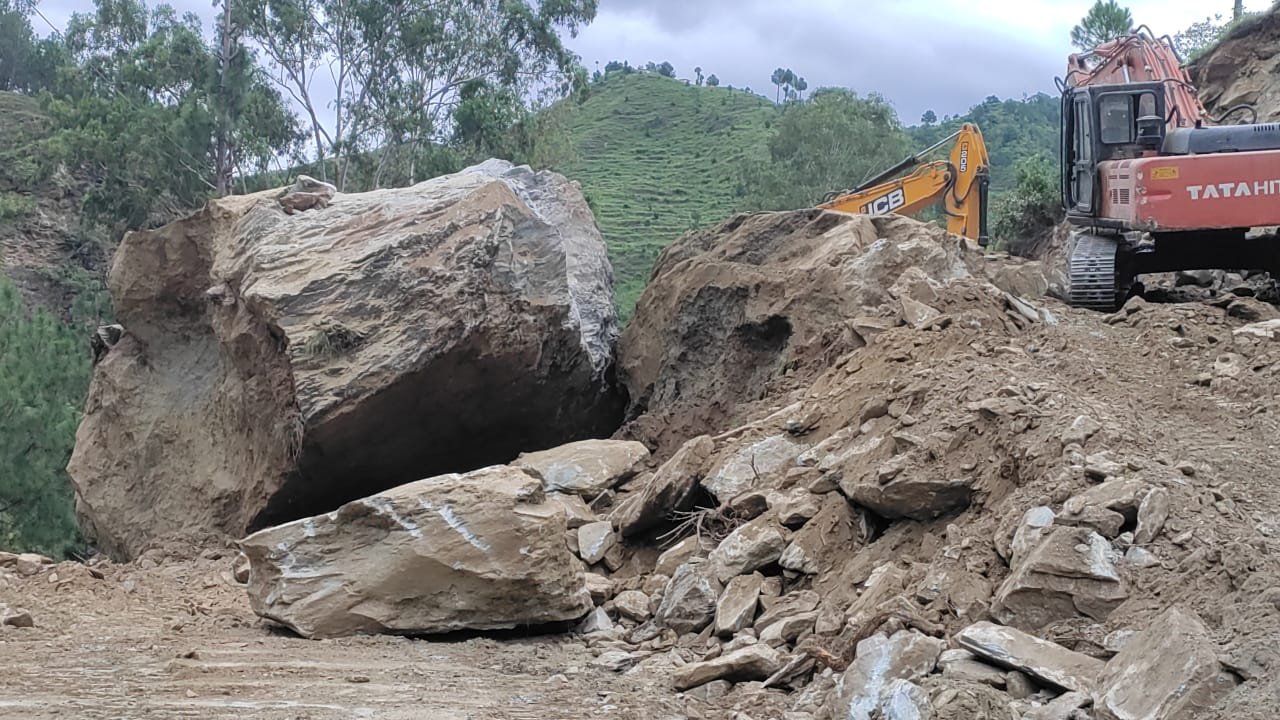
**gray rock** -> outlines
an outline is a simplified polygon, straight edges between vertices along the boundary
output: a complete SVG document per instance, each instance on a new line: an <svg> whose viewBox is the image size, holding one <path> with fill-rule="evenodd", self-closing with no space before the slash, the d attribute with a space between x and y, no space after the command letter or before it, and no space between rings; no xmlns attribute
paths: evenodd
<svg viewBox="0 0 1280 720"><path fill-rule="evenodd" d="M630 537L666 523L672 512L689 509L695 499L699 481L705 471L715 447L714 441L708 436L700 436L687 442L665 463L654 474L641 490L618 505L610 515L610 519L624 537Z"/></svg>
<svg viewBox="0 0 1280 720"><path fill-rule="evenodd" d="M1106 665L1093 698L1096 711L1101 720L1176 720L1201 716L1236 686L1231 674L1223 672L1218 659L1218 647L1201 621L1192 613L1175 606L1153 619L1148 628L1134 635Z"/></svg>
<svg viewBox="0 0 1280 720"><path fill-rule="evenodd" d="M602 607L596 607L580 622L576 628L576 632L583 635L588 635L603 632L608 632L614 630L614 625L607 612Z"/></svg>
<svg viewBox="0 0 1280 720"><path fill-rule="evenodd" d="M0 626L7 626L21 628L32 628L35 624L32 616L29 611L18 609L11 609L0 604Z"/></svg>
<svg viewBox="0 0 1280 720"><path fill-rule="evenodd" d="M894 705L894 699L904 694L910 695L909 689L894 685L895 680L912 680L931 673L944 646L943 641L909 630L902 630L889 637L878 633L858 642L854 660L839 679L833 703L835 715L843 720L870 720L877 711L883 715L886 704Z"/></svg>
<svg viewBox="0 0 1280 720"><path fill-rule="evenodd" d="M629 590L620 593L614 597L613 602L614 607L621 616L628 618L637 622L645 622L652 614L650 610L650 599L643 591Z"/></svg>
<svg viewBox="0 0 1280 720"><path fill-rule="evenodd" d="M1159 564L1158 558L1149 551L1136 545L1128 548L1124 556L1125 561L1132 565L1141 568L1151 567Z"/></svg>
<svg viewBox="0 0 1280 720"><path fill-rule="evenodd" d="M709 569L707 563L690 563L679 567L667 587L660 605L654 616L655 625L672 629L678 633L697 632L708 625L714 617L717 601L723 589L723 585Z"/></svg>
<svg viewBox="0 0 1280 720"><path fill-rule="evenodd" d="M714 622L714 633L719 636L730 636L750 626L755 618L763 577L758 574L734 576L728 583L718 602Z"/></svg>
<svg viewBox="0 0 1280 720"><path fill-rule="evenodd" d="M820 597L816 592L809 590L802 590L791 593L776 600L756 619L755 628L760 634L768 627L789 617L816 610L820 601ZM765 592L762 585L762 597Z"/></svg>
<svg viewBox="0 0 1280 720"><path fill-rule="evenodd" d="M1073 691L1062 694L1043 706L1036 708L1026 715L1027 720L1071 720L1078 709L1087 705L1090 701L1089 695L1085 692Z"/></svg>
<svg viewBox="0 0 1280 720"><path fill-rule="evenodd" d="M696 535L691 535L677 543L659 555L653 573L659 575L673 576L678 567L693 558L699 556L702 551L700 538Z"/></svg>
<svg viewBox="0 0 1280 720"><path fill-rule="evenodd" d="M769 517L762 517L741 526L728 535L708 557L708 563L720 581L725 582L735 576L752 572L777 561L788 544L780 528Z"/></svg>
<svg viewBox="0 0 1280 720"><path fill-rule="evenodd" d="M1024 699L1032 695L1036 690L1034 685L1026 674L1016 670L1011 670L1005 673L1005 688L1010 697L1016 700Z"/></svg>
<svg viewBox="0 0 1280 720"><path fill-rule="evenodd" d="M1035 547L1016 563L1013 571L997 591L992 606L992 615L1002 622L1027 630L1036 630L1050 623L1083 614L1102 621L1128 596L1127 588L1111 560L1111 546L1104 538L1085 528L1055 526L1048 529Z"/></svg>
<svg viewBox="0 0 1280 720"><path fill-rule="evenodd" d="M770 505L779 523L786 527L794 529L802 526L820 512L823 498L803 488L795 488L785 493L775 494L771 499Z"/></svg>
<svg viewBox="0 0 1280 720"><path fill-rule="evenodd" d="M684 690L717 680L729 680L735 682L764 680L782 667L783 658L777 651L765 644L757 643L703 662L691 663L678 668L673 675L673 683L676 689Z"/></svg>
<svg viewBox="0 0 1280 720"><path fill-rule="evenodd" d="M709 473L701 482L702 486L718 500L724 502L752 489L765 489L776 485L787 469L793 466L797 457L808 448L786 433L768 437L741 448Z"/></svg>
<svg viewBox="0 0 1280 720"><path fill-rule="evenodd" d="M1137 524L1134 537L1134 542L1141 545L1149 544L1160 534L1169 515L1170 509L1170 496L1167 490L1163 488L1157 487L1150 490L1143 498L1137 512Z"/></svg>
<svg viewBox="0 0 1280 720"><path fill-rule="evenodd" d="M969 651L962 649L945 650L939 658L938 663L945 678L959 681L983 683L995 687L1003 688L1006 682L1005 671L980 661Z"/></svg>
<svg viewBox="0 0 1280 720"><path fill-rule="evenodd" d="M840 555L849 553L851 549L865 545L871 534L870 522L865 515L865 511L851 507L847 500L838 493L830 493L823 497L819 511L810 521L792 535L791 541L779 558L779 563L783 568L807 574L815 574L824 566Z"/></svg>
<svg viewBox="0 0 1280 720"><path fill-rule="evenodd" d="M649 451L642 443L631 441L607 440L583 440L542 451L522 454L511 464L528 471L543 480L545 490L574 494L592 499L635 475L640 467L649 457Z"/></svg>
<svg viewBox="0 0 1280 720"><path fill-rule="evenodd" d="M512 458L524 449L553 447L568 438L608 435L616 427L624 401L609 379L619 332L606 247L579 186L560 175L493 161L406 187L337 195L329 206L288 215L273 198L224 197L164 227L130 234L119 243L107 283L116 320L129 330L110 351L111 362L98 362L68 471L78 491L81 525L99 549L118 559L134 558L155 537L177 532L234 534L325 511L393 485ZM213 303L205 291L219 284L235 291Z"/></svg>
<svg viewBox="0 0 1280 720"><path fill-rule="evenodd" d="M499 629L579 619L593 608L581 565L564 544L565 518L560 509L546 502L540 481L523 471L499 465L462 475L450 475L414 482L343 506L333 512L258 531L240 542L252 566L248 591L251 608L259 615L287 626L305 637L321 638L366 633L437 633L468 629Z"/></svg>
<svg viewBox="0 0 1280 720"><path fill-rule="evenodd" d="M628 652L620 650L607 650L590 662L591 666L601 669L619 673L626 671L638 663L640 658Z"/></svg>
<svg viewBox="0 0 1280 720"><path fill-rule="evenodd" d="M971 479L957 479L918 477L908 471L898 475L883 485L875 478L865 481L850 482L847 477L839 485L849 499L868 508L880 516L888 518L907 518L922 521L932 520L943 515L969 506L973 491Z"/></svg>
<svg viewBox="0 0 1280 720"><path fill-rule="evenodd" d="M1089 416L1081 415L1076 417L1071 426L1062 433L1061 440L1064 446L1073 444L1084 446L1089 439L1101 429L1101 424Z"/></svg>
<svg viewBox="0 0 1280 720"><path fill-rule="evenodd" d="M616 543L617 539L611 523L607 521L598 521L578 527L577 536L580 557L590 566L601 562Z"/></svg>
<svg viewBox="0 0 1280 720"><path fill-rule="evenodd" d="M1102 661L1067 649L1061 646L1009 627L1004 627L983 621L969 626L955 635L955 643L996 666L1018 670L1043 681L1068 690L1093 691L1103 667Z"/></svg>
<svg viewBox="0 0 1280 720"><path fill-rule="evenodd" d="M808 611L784 617L764 627L760 632L759 642L767 643L776 647L786 643L793 643L803 634L813 629L817 615L817 611Z"/></svg>

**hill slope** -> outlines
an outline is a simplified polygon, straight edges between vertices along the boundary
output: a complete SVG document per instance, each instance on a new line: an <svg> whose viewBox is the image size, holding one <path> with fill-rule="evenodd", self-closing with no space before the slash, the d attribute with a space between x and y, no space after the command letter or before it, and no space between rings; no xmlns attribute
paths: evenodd
<svg viewBox="0 0 1280 720"><path fill-rule="evenodd" d="M629 317L658 252L687 229L719 221L739 209L738 172L744 157L765 154L774 107L767 99L735 89L689 86L682 81L646 73L613 73L591 86L590 97L582 104L565 103L558 107L569 150L552 168L581 183L608 244L617 280L617 302L623 314Z"/></svg>

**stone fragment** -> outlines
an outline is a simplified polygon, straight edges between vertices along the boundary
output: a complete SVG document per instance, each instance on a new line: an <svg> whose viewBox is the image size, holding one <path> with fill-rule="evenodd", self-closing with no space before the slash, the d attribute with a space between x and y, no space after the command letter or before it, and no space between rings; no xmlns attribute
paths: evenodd
<svg viewBox="0 0 1280 720"><path fill-rule="evenodd" d="M752 489L745 492L729 500L728 507L735 517L748 521L758 517L768 510L769 506L768 495L764 490L756 490Z"/></svg>
<svg viewBox="0 0 1280 720"><path fill-rule="evenodd" d="M677 569L666 589L661 603L654 616L656 626L670 628L678 633L697 632L710 623L714 616L718 599L724 587L709 569L707 563L688 563Z"/></svg>
<svg viewBox="0 0 1280 720"><path fill-rule="evenodd" d="M882 693L879 704L880 718L884 720L928 720L932 714L929 692L909 680L899 678L891 681Z"/></svg>
<svg viewBox="0 0 1280 720"><path fill-rule="evenodd" d="M942 641L911 630L902 630L890 636L878 633L858 642L854 659L838 680L833 702L835 716L843 720L869 720L878 712L883 718L883 709L895 680L912 680L931 673L944 646ZM896 692L903 692L900 686Z"/></svg>
<svg viewBox="0 0 1280 720"><path fill-rule="evenodd" d="M546 450L519 455L512 465L526 470L542 480L545 490L574 494L592 499L635 475L639 468L649 458L649 451L641 442L593 439L573 442Z"/></svg>
<svg viewBox="0 0 1280 720"><path fill-rule="evenodd" d="M18 609L11 609L0 604L0 626L8 626L20 628L30 628L34 627L34 621L32 616L29 611Z"/></svg>
<svg viewBox="0 0 1280 720"><path fill-rule="evenodd" d="M941 312L930 306L906 296L900 298L900 308L904 321L914 329L924 329L931 325L941 317Z"/></svg>
<svg viewBox="0 0 1280 720"><path fill-rule="evenodd" d="M801 635L813 629L817 615L817 611L808 611L784 617L764 627L760 632L760 641L777 646L782 644L795 642Z"/></svg>
<svg viewBox="0 0 1280 720"><path fill-rule="evenodd" d="M1223 672L1218 659L1219 651L1207 629L1195 614L1174 605L1153 620L1147 628L1133 636L1106 665L1093 698L1096 712L1100 720L1177 720L1201 716L1235 687L1231 674Z"/></svg>
<svg viewBox="0 0 1280 720"><path fill-rule="evenodd" d="M620 673L625 671L636 665L640 658L628 652L620 650L609 650L602 653L590 662L591 666L604 670Z"/></svg>
<svg viewBox="0 0 1280 720"><path fill-rule="evenodd" d="M1005 671L980 661L969 651L962 649L944 650L938 660L938 665L941 669L944 677L959 681L983 683L995 687L1003 688L1006 682Z"/></svg>
<svg viewBox="0 0 1280 720"><path fill-rule="evenodd" d="M19 553L14 560L13 567L19 575L29 576L38 574L44 570L46 566L52 564L53 561L49 558L35 553Z"/></svg>
<svg viewBox="0 0 1280 720"><path fill-rule="evenodd" d="M608 632L614 630L614 624L606 611L600 607L596 607L577 625L576 630L580 635L587 635L604 632Z"/></svg>
<svg viewBox="0 0 1280 720"><path fill-rule="evenodd" d="M783 660L781 655L773 648L762 643L757 643L703 662L690 663L677 669L673 676L673 683L677 690L685 690L717 680L727 680L736 682L764 680L781 668Z"/></svg>
<svg viewBox="0 0 1280 720"><path fill-rule="evenodd" d="M818 594L811 590L802 590L791 593L776 600L756 619L755 628L758 632L762 632L771 625L784 619L799 614L811 612L817 609L820 599ZM764 589L762 585L762 599L764 596Z"/></svg>
<svg viewBox="0 0 1280 720"><path fill-rule="evenodd" d="M708 557L708 562L719 581L724 582L735 576L752 572L777 561L788 544L779 527L769 517L762 517L741 526L728 535Z"/></svg>
<svg viewBox="0 0 1280 720"><path fill-rule="evenodd" d="M498 629L580 619L593 607L580 564L565 546L566 521L560 509L547 502L540 482L522 470L498 465L462 475L447 475L415 482L346 504L335 511L259 531L239 543L253 566L247 591L253 611L312 639L366 633L437 633L468 629Z"/></svg>
<svg viewBox="0 0 1280 720"><path fill-rule="evenodd" d="M585 585L594 603L601 604L613 597L615 590L615 582L611 579L600 574L588 572L584 574Z"/></svg>
<svg viewBox="0 0 1280 720"><path fill-rule="evenodd" d="M768 437L741 448L709 473L701 482L702 486L718 500L724 502L748 490L775 487L781 480L786 470L795 464L796 458L808 448L786 433Z"/></svg>
<svg viewBox="0 0 1280 720"><path fill-rule="evenodd" d="M639 622L643 622L651 616L650 599L644 592L636 590L626 590L614 597L613 602L615 608L621 616Z"/></svg>
<svg viewBox="0 0 1280 720"><path fill-rule="evenodd" d="M959 646L998 666L1021 671L1040 680L1068 690L1093 691L1103 667L1103 662L1016 629L982 621L969 626L956 634L955 641Z"/></svg>
<svg viewBox="0 0 1280 720"><path fill-rule="evenodd" d="M1016 670L1011 670L1005 673L1005 688L1010 697L1016 700L1024 699L1032 695L1036 690L1034 685L1026 674Z"/></svg>
<svg viewBox="0 0 1280 720"><path fill-rule="evenodd" d="M1126 586L1111 560L1112 549L1106 539L1085 528L1055 526L1048 529L1037 545L1018 561L1013 571L996 592L991 612L1001 622L1027 630L1036 630L1050 623L1083 614L1102 621L1129 595Z"/></svg>
<svg viewBox="0 0 1280 720"><path fill-rule="evenodd" d="M1142 568L1151 567L1159 564L1159 561L1154 554L1144 548L1135 545L1128 548L1124 556L1125 561L1132 565Z"/></svg>
<svg viewBox="0 0 1280 720"><path fill-rule="evenodd" d="M1160 534L1169 515L1170 509L1170 496L1167 490L1159 486L1149 491L1142 500L1137 512L1137 524L1134 535L1134 542L1140 545L1149 544Z"/></svg>
<svg viewBox="0 0 1280 720"><path fill-rule="evenodd" d="M567 526L570 530L575 530L598 519L580 495L555 492L551 492L546 494L548 501L560 507L565 514Z"/></svg>
<svg viewBox="0 0 1280 720"><path fill-rule="evenodd" d="M795 488L788 492L775 494L771 500L770 505L779 523L788 528L794 529L799 528L815 516L821 509L822 497L811 492L804 488Z"/></svg>
<svg viewBox="0 0 1280 720"><path fill-rule="evenodd" d="M709 462L715 447L714 441L706 435L689 440L658 469L640 491L625 499L610 513L610 519L623 537L630 537L668 522L671 513L689 509L695 499L698 483Z"/></svg>
<svg viewBox="0 0 1280 720"><path fill-rule="evenodd" d="M683 539L659 555L653 573L660 575L673 576L677 568L700 554L702 550L700 538L695 534Z"/></svg>
<svg viewBox="0 0 1280 720"><path fill-rule="evenodd" d="M718 602L714 622L714 633L719 636L730 636L750 626L755 618L763 577L757 573L749 575L742 575L732 578L726 586Z"/></svg>
<svg viewBox="0 0 1280 720"><path fill-rule="evenodd" d="M593 565L602 561L609 550L613 548L617 541L612 524L607 521L599 521L584 525L578 528L578 544L580 557L589 565Z"/></svg>
<svg viewBox="0 0 1280 720"><path fill-rule="evenodd" d="M1064 446L1073 444L1084 446L1089 439L1101 429L1101 424L1087 415L1078 415L1070 427L1062 433L1061 440Z"/></svg>
<svg viewBox="0 0 1280 720"><path fill-rule="evenodd" d="M950 479L917 476L907 471L882 484L873 476L865 481L851 481L847 475L840 483L841 489L849 499L868 508L880 516L891 519L906 518L922 521L929 521L948 513L963 509L969 505L973 492L971 479Z"/></svg>
<svg viewBox="0 0 1280 720"><path fill-rule="evenodd" d="M791 541L779 558L779 563L783 568L807 574L815 574L823 567L839 556L846 555L866 543L871 533L870 523L863 510L853 508L840 493L830 493L823 497L818 513L801 528L792 535Z"/></svg>
<svg viewBox="0 0 1280 720"><path fill-rule="evenodd" d="M884 563L874 568L865 582L863 591L846 611L847 622L856 626L860 626L880 612L896 596L904 592L906 572L895 563Z"/></svg>
<svg viewBox="0 0 1280 720"><path fill-rule="evenodd" d="M1119 513L1098 505L1088 505L1078 512L1072 513L1064 513L1058 520L1059 524L1092 529L1104 537L1112 539L1118 537L1125 522L1125 517Z"/></svg>
<svg viewBox="0 0 1280 720"><path fill-rule="evenodd" d="M1087 692L1072 691L1060 695L1044 705L1034 709L1025 716L1027 720L1074 720L1074 714L1078 709L1087 705L1091 701Z"/></svg>
<svg viewBox="0 0 1280 720"><path fill-rule="evenodd" d="M232 576L236 583L247 584L249 580L251 566L248 557L243 553L237 553L232 566Z"/></svg>
<svg viewBox="0 0 1280 720"><path fill-rule="evenodd" d="M1123 465L1110 459L1106 453L1097 453L1086 457L1084 471L1087 478L1097 481L1102 481L1119 476L1125 469Z"/></svg>

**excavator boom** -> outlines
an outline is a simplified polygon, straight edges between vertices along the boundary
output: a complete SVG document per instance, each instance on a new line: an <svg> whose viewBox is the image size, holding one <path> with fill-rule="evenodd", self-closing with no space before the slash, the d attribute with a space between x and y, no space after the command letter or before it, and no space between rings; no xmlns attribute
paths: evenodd
<svg viewBox="0 0 1280 720"><path fill-rule="evenodd" d="M893 213L908 215L936 205L941 205L946 216L948 231L976 240L984 246L988 242L987 219L987 200L990 159L982 134L976 125L967 122L959 130L927 150L912 156L876 176L857 188L833 196L817 207L838 211L874 215ZM933 151L954 140L948 160L926 162L922 159ZM906 176L890 179L907 169L912 171Z"/></svg>

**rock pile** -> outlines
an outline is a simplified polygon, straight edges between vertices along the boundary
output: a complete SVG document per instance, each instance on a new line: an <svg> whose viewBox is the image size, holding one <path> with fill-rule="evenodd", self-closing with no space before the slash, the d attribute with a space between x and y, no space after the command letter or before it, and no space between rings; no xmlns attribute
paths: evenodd
<svg viewBox="0 0 1280 720"><path fill-rule="evenodd" d="M1267 11L1232 28L1213 46L1193 61L1190 68L1193 82L1199 90L1200 97L1212 114L1218 115L1241 104L1253 105L1258 111L1258 122L1273 122L1280 118L1280 85L1275 79L1280 68L1280 59L1273 50L1280 39L1280 10L1274 6ZM1250 119L1247 114L1234 114L1228 122L1242 122Z"/></svg>

